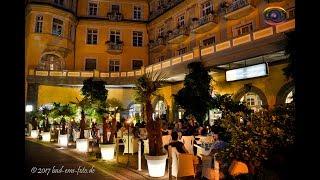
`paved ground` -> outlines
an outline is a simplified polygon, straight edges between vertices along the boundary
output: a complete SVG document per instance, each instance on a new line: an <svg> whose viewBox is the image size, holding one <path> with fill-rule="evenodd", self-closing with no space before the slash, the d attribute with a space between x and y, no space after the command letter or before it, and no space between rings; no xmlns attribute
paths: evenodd
<svg viewBox="0 0 320 180"><path fill-rule="evenodd" d="M164 177L158 178L153 178L148 175L147 165L144 157L142 154L142 171L137 171L137 166L138 162L137 157L137 152L133 155L129 154L130 160L129 168L127 167L128 155L123 153L123 147L120 145L118 160L104 161L95 156L99 151L99 147L90 148L91 153L83 154L76 151L74 143L69 144L68 148L61 149L57 143L58 142L44 142L34 139L26 138L25 152L26 158L26 167L25 174L31 176L31 179L46 179L50 177L49 179L71 179L106 179L137 180L149 179L164 180L169 179L167 171ZM33 167L40 167L53 168L55 165L55 169L59 169L63 166L63 170L70 169L74 169L77 171L79 167L81 168L85 167L88 172L92 167L95 169L95 173L79 174L81 173L68 174L60 173L53 174L50 172L48 177L45 173L41 174L35 174L31 173ZM194 179L192 176L191 177L177 178L180 179ZM198 175L195 179L200 179Z"/></svg>
<svg viewBox="0 0 320 180"><path fill-rule="evenodd" d="M90 164L87 163L60 152L53 148L48 147L29 141L25 141L25 173L29 178L27 179L81 179L93 179L97 180L108 179L124 179L111 173L107 174L101 171ZM62 170L59 172L60 168Z"/></svg>

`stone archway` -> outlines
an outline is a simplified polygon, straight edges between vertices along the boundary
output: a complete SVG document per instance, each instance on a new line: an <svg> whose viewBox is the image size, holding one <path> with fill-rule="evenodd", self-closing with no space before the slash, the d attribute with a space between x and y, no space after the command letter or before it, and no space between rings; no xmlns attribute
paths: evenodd
<svg viewBox="0 0 320 180"><path fill-rule="evenodd" d="M234 96L233 94L233 99L237 101L241 101L239 100L247 93L251 92L257 94L260 98L262 102L262 107L268 109L269 105L268 104L267 98L261 89L258 88L249 84L247 85L246 85L239 90Z"/></svg>
<svg viewBox="0 0 320 180"><path fill-rule="evenodd" d="M286 98L289 93L295 88L294 83L294 81L291 81L282 86L277 94L276 101L276 105L281 105L285 104Z"/></svg>
<svg viewBox="0 0 320 180"><path fill-rule="evenodd" d="M159 110L155 109L157 108L157 105L161 100L165 106L165 111L167 120L169 117L169 106L167 102L164 98L165 97L159 96L157 96L154 100L152 104L153 109L155 113L159 113L161 112L157 112L155 111L160 111L160 108Z"/></svg>
<svg viewBox="0 0 320 180"><path fill-rule="evenodd" d="M65 62L64 58L60 55L54 52L46 52L44 53L43 53L40 59L40 61L37 67L37 69L42 70L64 70L65 68Z"/></svg>

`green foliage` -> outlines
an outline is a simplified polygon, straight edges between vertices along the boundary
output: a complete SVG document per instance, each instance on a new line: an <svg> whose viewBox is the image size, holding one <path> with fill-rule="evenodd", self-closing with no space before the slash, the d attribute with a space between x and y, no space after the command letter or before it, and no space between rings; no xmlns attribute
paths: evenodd
<svg viewBox="0 0 320 180"><path fill-rule="evenodd" d="M108 99L107 102L108 113L112 115L114 118L115 116L118 112L119 112L124 110L123 106L121 102L121 101L115 98L110 98L112 99Z"/></svg>
<svg viewBox="0 0 320 180"><path fill-rule="evenodd" d="M211 95L212 88L211 83L212 78L209 74L208 70L204 68L203 64L200 62L193 62L188 65L188 69L189 67L190 72L185 78L184 82L184 86L174 97L177 104L182 107L185 111L184 115L185 117L192 114L201 125L205 118L208 111L213 108L213 99Z"/></svg>
<svg viewBox="0 0 320 180"><path fill-rule="evenodd" d="M103 102L106 101L108 93L108 91L105 87L106 83L104 81L100 80L95 80L92 78L90 78L83 81L83 86L81 89L82 95L84 95L88 100L92 102L95 101L99 101Z"/></svg>
<svg viewBox="0 0 320 180"><path fill-rule="evenodd" d="M54 102L53 104L53 108L51 110L48 114L49 115L50 113L50 117L54 119L59 119L61 121L63 119L67 120L68 121L75 117L77 112L75 106L70 104L63 104Z"/></svg>
<svg viewBox="0 0 320 180"><path fill-rule="evenodd" d="M292 104L284 108L276 108L275 111L265 110L252 114L248 116L243 113L228 112L222 119L222 125L231 135L231 137L226 148L218 153L218 157L225 163L229 163L235 159L254 165L257 172L263 168L261 162L268 159L272 153L280 149L285 148L294 143L295 135L295 127L294 106ZM239 121L242 117L243 122Z"/></svg>
<svg viewBox="0 0 320 180"><path fill-rule="evenodd" d="M136 102L141 103L144 107L145 112L146 116L145 116L147 123L147 127L149 143L149 155L155 156L158 155L162 155L162 150L161 152L162 144L162 140L160 128L160 124L159 119L154 120L153 122L152 116L153 110L151 102L151 98L152 96L157 94L158 89L163 86L166 82L165 80L166 78L165 74L164 74L160 72L158 73L151 74L149 73L143 74L137 81L135 84L136 85L135 90L136 90L135 97Z"/></svg>
<svg viewBox="0 0 320 180"><path fill-rule="evenodd" d="M160 73L147 73L143 74L140 78L138 78L136 83L135 84L136 87L134 89L136 90L135 97L135 101L139 103L145 104L147 102L146 101L150 100L151 96L154 95L154 96L157 95L157 92L159 88L163 86L166 83L165 78L166 80L166 75L162 73L158 72Z"/></svg>

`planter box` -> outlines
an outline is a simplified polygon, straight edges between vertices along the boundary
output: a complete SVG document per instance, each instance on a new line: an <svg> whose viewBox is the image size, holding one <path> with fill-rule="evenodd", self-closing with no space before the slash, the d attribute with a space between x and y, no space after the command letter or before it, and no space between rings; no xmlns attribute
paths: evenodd
<svg viewBox="0 0 320 180"><path fill-rule="evenodd" d="M153 156L145 155L145 158L147 161L149 175L152 177L163 177L165 175L166 161L166 160L168 156L166 153L165 155L159 156Z"/></svg>
<svg viewBox="0 0 320 180"><path fill-rule="evenodd" d="M58 143L60 146L67 147L68 145L68 134L64 134L64 135L59 134L58 139Z"/></svg>
<svg viewBox="0 0 320 180"><path fill-rule="evenodd" d="M39 130L31 130L31 138L38 138L39 132Z"/></svg>
<svg viewBox="0 0 320 180"><path fill-rule="evenodd" d="M110 160L114 159L115 145L116 144L99 144L100 149L101 151L102 159L105 160Z"/></svg>
<svg viewBox="0 0 320 180"><path fill-rule="evenodd" d="M41 133L42 139L42 141L46 142L50 142L51 138L51 133L49 132L43 132Z"/></svg>
<svg viewBox="0 0 320 180"><path fill-rule="evenodd" d="M77 139L76 142L76 149L81 152L88 152L89 150L89 140L87 139Z"/></svg>

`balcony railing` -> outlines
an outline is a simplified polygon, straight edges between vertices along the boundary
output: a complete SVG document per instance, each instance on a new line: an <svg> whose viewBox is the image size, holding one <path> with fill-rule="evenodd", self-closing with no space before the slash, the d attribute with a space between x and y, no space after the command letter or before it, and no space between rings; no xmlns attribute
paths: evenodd
<svg viewBox="0 0 320 180"><path fill-rule="evenodd" d="M149 20L151 20L159 16L167 11L178 4L184 1L185 0L168 0L167 2L160 6L159 5L155 11L151 11L149 16Z"/></svg>
<svg viewBox="0 0 320 180"><path fill-rule="evenodd" d="M107 41L106 44L107 44L107 48L108 52L122 53L123 47L123 42L115 42Z"/></svg>
<svg viewBox="0 0 320 180"><path fill-rule="evenodd" d="M168 42L174 43L176 43L172 41L182 42L182 39L183 41L185 37L186 38L189 32L189 28L186 26L181 26L176 28L171 32L173 33L169 33L168 38Z"/></svg>
<svg viewBox="0 0 320 180"><path fill-rule="evenodd" d="M163 37L157 37L159 38L154 41L150 43L150 49L152 49L156 47L158 47L162 45L165 45L165 38Z"/></svg>
<svg viewBox="0 0 320 180"><path fill-rule="evenodd" d="M207 15L202 17L198 20L193 21L193 23L191 23L191 30L193 30L199 27L209 23L211 22L215 24L217 24L217 14L213 13L211 13Z"/></svg>
<svg viewBox="0 0 320 180"><path fill-rule="evenodd" d="M248 0L237 0L235 1L229 5L226 9L226 14L230 13L246 6L250 5L250 1Z"/></svg>
<svg viewBox="0 0 320 180"><path fill-rule="evenodd" d="M107 15L108 20L113 21L121 21L123 19L123 15L121 13L117 12L109 12Z"/></svg>

